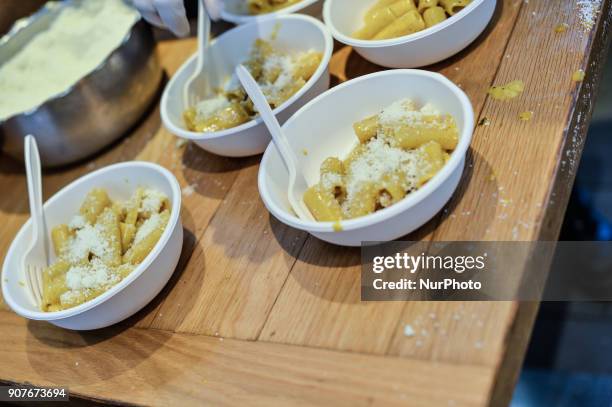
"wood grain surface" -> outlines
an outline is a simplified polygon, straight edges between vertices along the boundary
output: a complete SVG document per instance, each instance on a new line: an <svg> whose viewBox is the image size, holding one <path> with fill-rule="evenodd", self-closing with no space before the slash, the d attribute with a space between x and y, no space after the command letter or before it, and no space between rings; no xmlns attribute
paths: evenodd
<svg viewBox="0 0 612 407"><path fill-rule="evenodd" d="M0 381L68 386L80 398L161 406L169 403L223 405L248 404L465 406L506 405L512 394L538 307L537 303L487 302L360 302L360 250L332 246L276 221L266 210L257 193L258 157L231 159L208 154L192 144L183 145L161 126L157 104L131 133L100 154L80 164L44 174L45 198L85 173L114 162L136 159L154 161L173 171L182 187L195 192L183 196L182 216L186 237L179 266L163 292L142 311L118 326L87 333L67 332L47 324L22 320L3 307L0 313ZM473 44L453 58L425 69L441 72L464 89L472 101L478 121L487 118L491 125L477 126L461 184L443 212L406 239L435 240L556 240L577 167L601 71L601 62L609 43L610 1L598 3L598 20L589 28L579 18L577 1L500 0L491 25ZM0 159L0 186L12 194L0 198L0 256L4 256L13 237L29 215L22 165L2 155ZM333 84L383 69L362 59L349 47L337 43L330 67ZM161 41L157 52L169 78L195 49L194 39ZM486 94L489 87L515 80L525 81L525 93L510 101L495 101ZM584 83L572 82L572 74L580 68L588 72ZM533 110L532 121L519 120L519 113ZM403 335L407 323L417 331L415 336ZM561 22L570 26L564 33L554 31Z"/></svg>

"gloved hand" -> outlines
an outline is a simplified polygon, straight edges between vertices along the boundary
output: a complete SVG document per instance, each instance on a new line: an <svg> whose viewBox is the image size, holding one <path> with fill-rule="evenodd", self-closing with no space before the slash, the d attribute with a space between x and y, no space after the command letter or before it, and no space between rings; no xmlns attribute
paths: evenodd
<svg viewBox="0 0 612 407"><path fill-rule="evenodd" d="M143 17L152 24L161 28L168 28L176 35L182 37L189 34L189 24L187 19L183 0L133 0L133 4L140 12ZM211 20L216 20L220 17L221 7L221 0L204 0Z"/></svg>

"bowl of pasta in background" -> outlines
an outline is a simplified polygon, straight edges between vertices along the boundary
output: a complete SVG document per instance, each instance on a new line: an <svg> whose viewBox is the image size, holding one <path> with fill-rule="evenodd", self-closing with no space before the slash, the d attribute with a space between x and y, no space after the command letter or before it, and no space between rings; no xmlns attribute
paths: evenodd
<svg viewBox="0 0 612 407"><path fill-rule="evenodd" d="M333 51L333 38L323 23L309 16L294 14L267 18L237 27L225 33L212 42L204 61L213 61L204 67L213 88L222 86L233 73L236 66L248 58L254 40L258 38L268 39L275 49L292 52L313 50L322 53L322 60L314 73L303 87L273 111L280 123L284 122L303 105L329 88L330 77L328 65ZM192 55L170 80L163 93L161 101L161 117L166 128L175 135L193 141L202 148L217 155L235 157L251 156L262 153L272 138L260 117L253 119L235 127L218 131L205 133L188 130L183 115L186 108L183 98L183 90L185 83L195 68L196 55Z"/></svg>
<svg viewBox="0 0 612 407"><path fill-rule="evenodd" d="M49 199L44 205L48 247L48 253L53 253L51 242L50 231L54 226L67 223L79 210L82 200L92 188L105 188L112 199L123 200L129 198L136 188L141 186L155 188L169 197L171 208L169 220L160 238L152 250L140 264L122 280L97 297L74 307L59 311L45 312L38 309L25 283L26 279L25 272L21 267L22 255L30 243L31 221L27 221L15 237L6 255L2 270L2 295L9 307L23 317L34 320L43 320L64 328L76 330L87 330L105 327L123 320L137 312L153 299L162 289L174 271L182 249L183 231L180 219L181 193L178 181L169 171L157 164L133 161L107 166L78 179L62 189ZM51 255L49 260L53 261L55 256Z"/></svg>
<svg viewBox="0 0 612 407"><path fill-rule="evenodd" d="M323 0L300 0L296 1L286 0L289 5L275 10L271 12L264 12L253 14L249 12L249 2L252 1L256 6L261 5L265 6L276 2L268 0L225 0L223 3L223 8L221 12L221 18L235 24L245 24L265 17L297 13L309 15L320 19L323 4Z"/></svg>
<svg viewBox="0 0 612 407"><path fill-rule="evenodd" d="M458 12L445 20L415 33L395 38L376 40L367 40L355 38L353 34L364 25L363 18L369 8L374 4L376 0L326 0L323 9L323 17L326 24L330 29L335 39L354 48L356 52L366 59L381 66L396 68L410 68L426 66L448 58L464 49L482 33L491 20L496 6L496 0L474 0Z"/></svg>
<svg viewBox="0 0 612 407"><path fill-rule="evenodd" d="M420 105L431 103L438 109L453 116L456 122L459 135L457 146L444 166L427 183L398 202L386 208L365 216L339 222L326 222L308 221L298 218L291 209L287 196L288 182L288 173L274 145L270 144L263 156L258 177L258 186L263 202L272 215L287 225L308 232L324 241L345 246L358 246L365 241L390 241L406 235L424 224L440 211L455 191L463 172L466 154L470 145L474 126L474 115L471 103L463 91L442 75L426 71L402 69L379 72L354 79L337 86L308 103L283 125L283 129L301 165L309 187L319 182L319 170L323 161L330 156L346 157L358 142L353 130L353 124L380 111L387 106L400 99L409 98Z"/></svg>

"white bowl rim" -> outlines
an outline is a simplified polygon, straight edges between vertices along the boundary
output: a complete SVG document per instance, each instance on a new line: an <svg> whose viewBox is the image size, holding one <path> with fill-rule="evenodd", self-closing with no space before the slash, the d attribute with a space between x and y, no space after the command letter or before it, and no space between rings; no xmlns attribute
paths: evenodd
<svg viewBox="0 0 612 407"><path fill-rule="evenodd" d="M315 4L318 0L303 0L284 8L277 10L273 12L255 15L234 13L225 10L225 7L222 8L221 13L221 18L230 22L238 23L241 22L249 22L255 20L260 19L271 16L278 16L282 15L295 13L311 5Z"/></svg>
<svg viewBox="0 0 612 407"><path fill-rule="evenodd" d="M272 111L276 116L296 101L311 88L320 78L328 68L333 52L333 38L328 28L320 21L310 16L297 14L266 17L248 24L241 25L229 30L218 37L214 42L227 35L240 35L240 31L245 30L253 24L257 24L266 23L270 21L284 21L297 20L306 21L319 28L325 40L323 57L316 71L304 86L282 104ZM170 132L180 137L195 141L215 139L235 134L252 128L263 123L261 116L235 127L215 132L194 132L175 124L170 118L167 110L169 89L173 88L177 84L175 82L179 72L186 68L196 56L195 52L181 66L174 74L166 86L162 95L161 102L161 114L163 123L167 126Z"/></svg>
<svg viewBox="0 0 612 407"><path fill-rule="evenodd" d="M400 37L382 40L363 40L352 37L342 33L335 27L331 13L331 3L335 0L325 0L323 11L323 18L325 23L332 33L333 37L345 44L360 48L381 48L404 44L419 40L434 34L452 25L457 23L483 3L491 0L474 0L467 6L459 12L442 22L418 32Z"/></svg>
<svg viewBox="0 0 612 407"><path fill-rule="evenodd" d="M470 145L474 129L474 113L472 105L467 95L456 85L444 76L438 73L414 69L392 69L361 76L343 83L318 96L302 107L283 125L283 129L288 126L295 120L299 120L300 115L320 100L356 83L369 80L374 77L385 76L402 76L407 75L427 77L434 79L446 86L460 101L464 116L464 124L460 132L460 138L457 147L453 152L449 160L439 172L421 188L407 196L399 202L389 207L368 215L353 219L340 221L341 231L336 231L337 222L320 222L303 220L278 206L268 195L267 181L265 175L267 163L274 148L273 142L268 146L262 158L258 178L259 190L265 205L273 215L284 223L295 228L311 232L326 232L341 233L371 226L383 222L408 210L422 201L431 194L445 181L449 178L465 157Z"/></svg>
<svg viewBox="0 0 612 407"><path fill-rule="evenodd" d="M181 191L177 180L169 170L155 163L143 161L129 161L109 165L78 178L61 189L44 203L44 208L60 200L66 192L80 184L89 183L102 173L136 167L147 168L161 173L171 186L173 203L170 218L162 235L154 247L144 260L130 273L121 281L97 297L77 306L65 310L49 312L39 311L32 311L23 307L12 298L8 285L3 282L7 272L7 258L16 256L16 242L20 239L31 222L30 219L22 226L12 242L6 255L2 270L2 293L5 300L12 309L19 314L29 319L50 321L60 320L81 314L109 300L133 282L144 273L168 243L172 233L178 222L181 208Z"/></svg>

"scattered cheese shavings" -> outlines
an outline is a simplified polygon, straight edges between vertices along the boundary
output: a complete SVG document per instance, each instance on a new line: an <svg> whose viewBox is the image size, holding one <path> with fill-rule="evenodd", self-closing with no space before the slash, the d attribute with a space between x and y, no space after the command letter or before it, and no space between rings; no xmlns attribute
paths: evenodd
<svg viewBox="0 0 612 407"><path fill-rule="evenodd" d="M206 99L198 102L195 106L197 117L203 120L207 119L213 116L220 110L230 106L230 102L226 97L222 95L218 95L217 97Z"/></svg>
<svg viewBox="0 0 612 407"><path fill-rule="evenodd" d="M182 188L182 194L186 196L190 196L195 192L196 188L196 184L192 184Z"/></svg>
<svg viewBox="0 0 612 407"><path fill-rule="evenodd" d="M363 145L364 152L351 162L347 170L349 176L347 182L347 198L343 204L343 209L348 215L348 210L353 206L363 204L359 198L359 193L365 185L372 183L380 183L383 177L390 176L394 179L398 178L397 171L401 172L403 177L396 180L402 182L404 190L409 191L416 189L420 172L418 167L422 162L419 152L415 150L406 150L388 145L382 137L375 137Z"/></svg>
<svg viewBox="0 0 612 407"><path fill-rule="evenodd" d="M83 228L77 230L75 236L69 241L65 255L67 259L70 263L78 263L84 259L88 258L89 254L93 254L98 257L103 259L108 258L111 248L108 241L102 234L100 225L93 226L87 223Z"/></svg>
<svg viewBox="0 0 612 407"><path fill-rule="evenodd" d="M146 189L144 192L144 197L141 204L140 212L146 214L155 213L159 212L164 202L167 198L165 194L155 189Z"/></svg>
<svg viewBox="0 0 612 407"><path fill-rule="evenodd" d="M512 99L522 94L525 86L523 81L519 80L515 80L508 83L508 84L501 86L494 86L490 88L488 92L493 98L493 99L502 101Z"/></svg>
<svg viewBox="0 0 612 407"><path fill-rule="evenodd" d="M585 32L589 31L594 27L599 11L601 0L577 0L576 6L578 13L578 17L580 25L582 26Z"/></svg>
<svg viewBox="0 0 612 407"><path fill-rule="evenodd" d="M87 222L85 218L81 215L75 215L70 221L68 225L70 229L80 229L86 226Z"/></svg>
<svg viewBox="0 0 612 407"><path fill-rule="evenodd" d="M138 244L140 242L146 237L152 233L152 232L161 227L162 223L162 219L159 213L154 213L151 217L144 221L144 223L139 227L134 239L134 244Z"/></svg>
<svg viewBox="0 0 612 407"><path fill-rule="evenodd" d="M558 33L562 33L566 32L569 27L570 26L566 23L560 23L554 28L554 32Z"/></svg>

